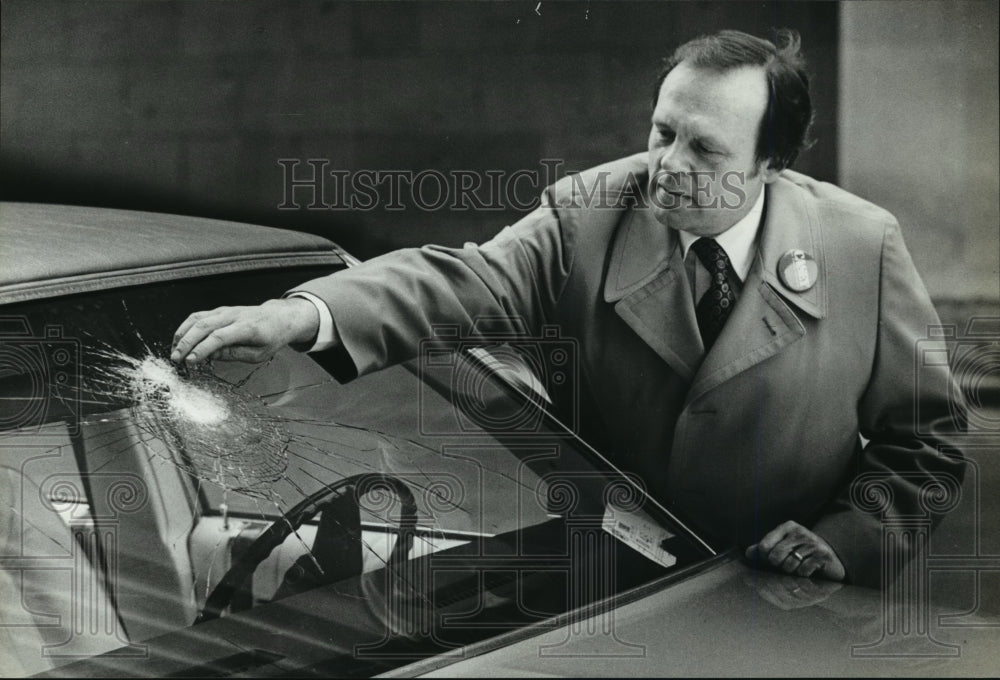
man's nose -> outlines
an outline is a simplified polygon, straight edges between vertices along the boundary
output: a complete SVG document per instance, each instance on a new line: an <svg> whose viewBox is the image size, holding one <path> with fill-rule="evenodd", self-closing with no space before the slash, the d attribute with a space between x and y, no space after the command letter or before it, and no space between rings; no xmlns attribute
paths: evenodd
<svg viewBox="0 0 1000 680"><path fill-rule="evenodd" d="M676 178L683 173L689 172L691 168L688 160L685 156L679 144L675 143L664 149L659 159L659 166L662 171L670 174Z"/></svg>
<svg viewBox="0 0 1000 680"><path fill-rule="evenodd" d="M672 147L664 151L659 160L659 168L661 173L661 181L666 181L676 189L685 190L690 178L689 176L690 168L681 152Z"/></svg>

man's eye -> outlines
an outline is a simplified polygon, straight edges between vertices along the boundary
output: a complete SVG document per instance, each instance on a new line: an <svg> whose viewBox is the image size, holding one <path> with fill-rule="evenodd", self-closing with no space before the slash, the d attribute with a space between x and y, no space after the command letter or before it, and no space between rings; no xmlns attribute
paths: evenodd
<svg viewBox="0 0 1000 680"><path fill-rule="evenodd" d="M705 155L712 155L718 153L715 150L701 143L696 143L695 147L698 152Z"/></svg>
<svg viewBox="0 0 1000 680"><path fill-rule="evenodd" d="M675 138L675 133L671 130L660 129L658 132L660 138L668 143L672 142Z"/></svg>

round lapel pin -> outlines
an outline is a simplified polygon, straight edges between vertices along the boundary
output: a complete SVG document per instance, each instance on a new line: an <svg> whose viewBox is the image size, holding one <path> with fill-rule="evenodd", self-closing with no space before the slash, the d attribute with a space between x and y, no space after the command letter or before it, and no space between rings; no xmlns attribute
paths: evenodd
<svg viewBox="0 0 1000 680"><path fill-rule="evenodd" d="M803 250L793 249L784 253L778 261L778 271L779 277L784 285L791 290L797 292L803 292L811 288L817 280L818 268L814 258Z"/></svg>

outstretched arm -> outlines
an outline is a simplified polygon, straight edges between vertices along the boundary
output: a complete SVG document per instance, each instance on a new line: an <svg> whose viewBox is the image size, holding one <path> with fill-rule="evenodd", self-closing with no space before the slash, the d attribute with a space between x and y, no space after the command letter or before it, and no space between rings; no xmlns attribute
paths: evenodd
<svg viewBox="0 0 1000 680"><path fill-rule="evenodd" d="M333 340L329 348L347 355L359 375L415 357L422 339L431 337L434 325L454 324L467 333L477 319L491 318L491 331L518 332L514 319L521 320L529 330L543 324L560 296L569 268L569 256L557 213L545 204L483 245L468 244L462 248L427 247L399 250L338 273L308 282L289 292L309 293L325 305L333 317ZM286 344L301 343L311 346L319 327L319 314L311 301L289 296L254 307L225 307L191 315L175 333L171 359L196 363L212 358L227 360L264 361Z"/></svg>

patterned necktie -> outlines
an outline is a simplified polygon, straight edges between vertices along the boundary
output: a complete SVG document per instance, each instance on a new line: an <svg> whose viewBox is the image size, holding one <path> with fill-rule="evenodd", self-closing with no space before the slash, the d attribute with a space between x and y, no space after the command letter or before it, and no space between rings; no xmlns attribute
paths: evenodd
<svg viewBox="0 0 1000 680"><path fill-rule="evenodd" d="M711 281L709 288L696 305L696 316L706 352L711 348L721 331L736 302L736 296L731 282L737 280L736 274L725 251L713 238L699 238L690 246L710 275Z"/></svg>

